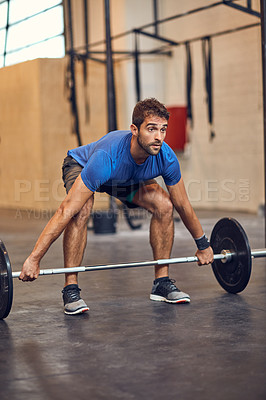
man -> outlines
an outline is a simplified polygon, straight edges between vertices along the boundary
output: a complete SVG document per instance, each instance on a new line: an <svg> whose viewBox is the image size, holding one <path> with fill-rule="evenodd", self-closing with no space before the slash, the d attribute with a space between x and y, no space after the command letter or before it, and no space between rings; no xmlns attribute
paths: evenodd
<svg viewBox="0 0 266 400"><path fill-rule="evenodd" d="M65 267L75 267L81 264L87 240L87 221L93 208L94 191L106 192L118 198L130 207L142 207L152 214L150 226L150 242L155 260L170 258L174 238L173 205L177 211L186 227L194 239L198 248L196 255L199 260L199 265L212 263L213 257L213 252L191 205L188 199L181 174L178 160L172 149L164 142L169 116L165 106L155 99L151 98L137 103L133 112L130 131L115 131L109 133L96 142L69 151L63 165L63 178L67 192L67 196L42 232L31 254L24 263L20 276L22 281L31 281L37 278L40 270L40 261L51 245L60 235L64 231L63 249ZM175 286L174 281L169 278L168 265L155 266L155 278L150 296L151 300L173 303L190 303L189 295L181 291ZM64 310L65 314L77 314L88 310L87 306L81 298L76 274L66 272L65 285L63 290ZM153 179L158 176L162 176L167 187L168 193Z"/></svg>

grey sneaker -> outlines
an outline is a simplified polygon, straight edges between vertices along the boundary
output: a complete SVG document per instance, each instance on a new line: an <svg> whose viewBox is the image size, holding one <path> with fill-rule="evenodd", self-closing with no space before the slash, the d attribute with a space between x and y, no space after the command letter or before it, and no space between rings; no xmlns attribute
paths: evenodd
<svg viewBox="0 0 266 400"><path fill-rule="evenodd" d="M187 294L179 290L175 285L175 280L167 278L161 280L157 283L155 279L150 296L150 299L156 301L163 301L169 303L189 303L190 301L190 296Z"/></svg>
<svg viewBox="0 0 266 400"><path fill-rule="evenodd" d="M64 313L70 315L80 314L89 310L89 308L83 300L81 299L80 294L81 289L79 288L77 284L73 284L66 286L62 291L63 295L64 307Z"/></svg>

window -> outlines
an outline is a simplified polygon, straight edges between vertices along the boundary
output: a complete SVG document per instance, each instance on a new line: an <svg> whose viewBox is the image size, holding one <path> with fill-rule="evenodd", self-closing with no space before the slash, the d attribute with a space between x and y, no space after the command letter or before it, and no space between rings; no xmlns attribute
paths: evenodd
<svg viewBox="0 0 266 400"><path fill-rule="evenodd" d="M0 67L5 66L32 59L43 57L63 57L65 54L64 30L63 5L61 0L0 0Z"/></svg>

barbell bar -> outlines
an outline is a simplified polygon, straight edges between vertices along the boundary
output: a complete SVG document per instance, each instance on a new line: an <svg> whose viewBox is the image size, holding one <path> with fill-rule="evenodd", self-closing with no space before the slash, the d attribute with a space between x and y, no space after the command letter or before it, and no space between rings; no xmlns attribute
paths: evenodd
<svg viewBox="0 0 266 400"><path fill-rule="evenodd" d="M174 258L166 259L162 259L150 261L137 262L116 264L112 264L92 266L87 266L73 267L67 268L67 273L75 273L104 270L113 269L120 269L140 267L157 266L168 264L174 264L195 262L199 261L195 255L191 257ZM40 275L66 274L66 268L56 268L54 269L50 269L40 270L39 276ZM223 254L218 254L214 256L214 260L225 260L230 258L234 254L230 253ZM19 278L20 272L12 272L12 278Z"/></svg>
<svg viewBox="0 0 266 400"><path fill-rule="evenodd" d="M133 268L138 267L158 266L162 265L171 264L190 263L199 261L198 257L194 256L187 256L189 257L184 257L165 259L161 259L150 261L137 262L116 264L111 264L92 266L83 266L66 268L60 268L40 270L39 276L48 275L60 274L73 273L77 273L101 270ZM227 250L223 250L221 254L214 254L214 260L220 260L224 262L229 262L237 254L231 252ZM252 258L266 257L266 249L254 249L251 253ZM12 278L19 278L21 272L12 272Z"/></svg>
<svg viewBox="0 0 266 400"><path fill-rule="evenodd" d="M212 265L213 272L218 282L227 292L236 294L244 290L248 283L251 275L252 259L257 258L266 257L266 249L256 249L251 251L249 244L248 238L243 228L237 220L232 218L223 218L216 223L211 233L210 242L214 252L214 259ZM177 258L163 259L148 261L115 264L91 266L84 266L69 268L60 268L40 270L39 276L41 276L70 273L75 273L104 270L154 266L158 266L168 264L176 264L197 262L198 258L195 256ZM12 306L13 296L13 283L12 279L20 277L20 272L12 272L10 260L4 244L0 239L0 319L4 319L8 316Z"/></svg>

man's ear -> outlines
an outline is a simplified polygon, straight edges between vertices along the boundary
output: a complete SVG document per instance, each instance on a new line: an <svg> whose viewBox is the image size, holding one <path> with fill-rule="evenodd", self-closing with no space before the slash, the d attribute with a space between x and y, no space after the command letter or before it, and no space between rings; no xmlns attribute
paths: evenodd
<svg viewBox="0 0 266 400"><path fill-rule="evenodd" d="M132 133L134 136L138 136L138 129L136 125L132 124L130 125L130 129Z"/></svg>

